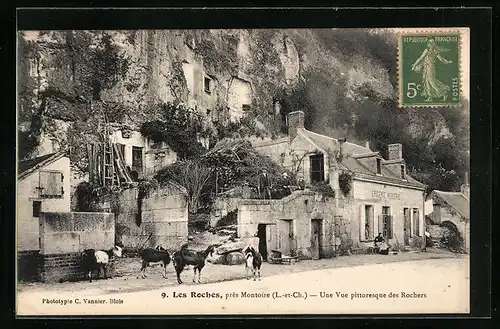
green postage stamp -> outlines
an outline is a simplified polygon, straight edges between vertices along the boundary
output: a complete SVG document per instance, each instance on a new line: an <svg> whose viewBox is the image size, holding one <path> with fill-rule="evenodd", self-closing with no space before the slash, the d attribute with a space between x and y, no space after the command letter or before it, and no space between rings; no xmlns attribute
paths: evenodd
<svg viewBox="0 0 500 329"><path fill-rule="evenodd" d="M428 33L423 32L419 33L401 33L399 37L398 60L399 107L446 107L459 106L461 102L462 91L461 80L460 51L460 32L432 32Z"/></svg>

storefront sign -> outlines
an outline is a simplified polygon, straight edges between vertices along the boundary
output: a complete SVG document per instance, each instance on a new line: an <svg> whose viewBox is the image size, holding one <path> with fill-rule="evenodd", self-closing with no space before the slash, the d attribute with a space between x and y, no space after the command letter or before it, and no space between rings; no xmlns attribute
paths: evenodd
<svg viewBox="0 0 500 329"><path fill-rule="evenodd" d="M372 197L378 198L381 199L385 199L400 200L400 194L398 193L390 193L383 191L372 190Z"/></svg>

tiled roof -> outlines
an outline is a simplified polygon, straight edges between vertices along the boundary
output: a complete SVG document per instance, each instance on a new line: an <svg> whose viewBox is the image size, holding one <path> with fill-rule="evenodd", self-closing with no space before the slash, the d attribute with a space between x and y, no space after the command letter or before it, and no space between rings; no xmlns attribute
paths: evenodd
<svg viewBox="0 0 500 329"><path fill-rule="evenodd" d="M469 206L469 202L465 196L460 192L448 192L435 190L431 192L449 205L461 215L464 219L470 219Z"/></svg>
<svg viewBox="0 0 500 329"><path fill-rule="evenodd" d="M386 182L390 183L394 183L421 188L425 188L425 185L419 182L407 174L404 180L400 178L399 173L395 173L386 167L382 165L381 170L381 175L377 175L376 168L370 168L366 166L360 161L352 156L360 155L375 156L379 153L373 151L366 147L349 142L346 142L342 144L344 156L341 163L345 168L355 173L359 174L358 176ZM326 151L337 149L339 145L339 140L303 129L300 131L305 134L314 144ZM383 160L384 164L387 160Z"/></svg>
<svg viewBox="0 0 500 329"><path fill-rule="evenodd" d="M287 143L289 141L289 137L284 137L276 139L256 140L252 140L251 143L253 147L261 147L279 144L283 143Z"/></svg>
<svg viewBox="0 0 500 329"><path fill-rule="evenodd" d="M386 167L382 166L381 169L381 175L377 175L375 171L369 168L362 163L358 160L352 157L344 157L342 160L342 165L343 165L357 176L361 178L373 179L376 180L389 183L393 183L403 185L421 188L425 186L408 175L406 175L406 180L401 179L400 177Z"/></svg>
<svg viewBox="0 0 500 329"><path fill-rule="evenodd" d="M64 155L60 153L51 153L45 155L30 159L24 160L19 162L18 166L18 170L19 178L21 178L25 176L38 167L49 164L50 163L58 159Z"/></svg>

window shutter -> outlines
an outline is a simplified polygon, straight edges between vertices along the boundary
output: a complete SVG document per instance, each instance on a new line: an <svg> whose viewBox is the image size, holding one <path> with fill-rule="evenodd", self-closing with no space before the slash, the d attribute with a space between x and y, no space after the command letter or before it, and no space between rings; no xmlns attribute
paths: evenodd
<svg viewBox="0 0 500 329"><path fill-rule="evenodd" d="M388 230L387 234L389 239L392 239L393 237L393 233L392 224L393 226L392 220L392 216L387 216L387 230Z"/></svg>
<svg viewBox="0 0 500 329"><path fill-rule="evenodd" d="M383 234L384 227L383 216L384 215L378 215L378 233L382 233Z"/></svg>
<svg viewBox="0 0 500 329"><path fill-rule="evenodd" d="M39 183L40 195L43 196L48 195L49 175L49 173L44 171L40 171L39 174Z"/></svg>
<svg viewBox="0 0 500 329"><path fill-rule="evenodd" d="M359 229L360 241L362 241L366 240L365 231L365 222L364 209L364 205L360 205L359 214L359 224L360 228Z"/></svg>
<svg viewBox="0 0 500 329"><path fill-rule="evenodd" d="M63 192L63 176L61 172L39 171L40 195L42 196L53 197L62 196Z"/></svg>

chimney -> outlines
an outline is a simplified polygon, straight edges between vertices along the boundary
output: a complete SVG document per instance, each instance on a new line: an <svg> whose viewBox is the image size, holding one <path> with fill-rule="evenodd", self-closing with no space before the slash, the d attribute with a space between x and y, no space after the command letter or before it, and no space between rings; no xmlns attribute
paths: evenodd
<svg viewBox="0 0 500 329"><path fill-rule="evenodd" d="M403 159L402 154L402 144L389 144L388 146L388 150L389 156L388 160L401 160Z"/></svg>
<svg viewBox="0 0 500 329"><path fill-rule="evenodd" d="M291 112L287 115L288 129L288 135L290 136L290 140L293 140L297 135L297 129L300 128L304 128L304 112L300 111L293 111L295 112Z"/></svg>
<svg viewBox="0 0 500 329"><path fill-rule="evenodd" d="M365 147L368 149L370 149L370 142L368 141L366 141Z"/></svg>

